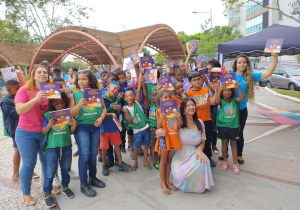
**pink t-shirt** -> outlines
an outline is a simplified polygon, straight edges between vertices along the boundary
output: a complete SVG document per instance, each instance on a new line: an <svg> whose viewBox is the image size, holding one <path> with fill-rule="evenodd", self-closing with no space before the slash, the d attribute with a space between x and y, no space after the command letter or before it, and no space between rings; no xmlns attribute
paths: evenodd
<svg viewBox="0 0 300 210"><path fill-rule="evenodd" d="M43 119L43 115L48 109L48 99L43 99L39 101L29 110L29 111L24 114L21 114L19 120L18 126L22 129L27 130L25 131L37 132L42 131L44 118ZM15 98L15 104L20 103L25 103L31 100L32 98L31 90L26 89L25 87L21 87L18 91ZM34 92L36 95L38 91L39 93L39 89L35 88Z"/></svg>

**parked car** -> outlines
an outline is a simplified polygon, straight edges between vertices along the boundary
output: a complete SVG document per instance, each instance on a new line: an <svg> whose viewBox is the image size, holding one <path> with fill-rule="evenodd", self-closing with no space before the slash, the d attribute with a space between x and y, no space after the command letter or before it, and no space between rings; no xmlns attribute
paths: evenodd
<svg viewBox="0 0 300 210"><path fill-rule="evenodd" d="M288 68L276 68L273 74L268 78L260 82L260 86L263 86L287 89L292 90L290 91L300 90L300 68L290 67Z"/></svg>

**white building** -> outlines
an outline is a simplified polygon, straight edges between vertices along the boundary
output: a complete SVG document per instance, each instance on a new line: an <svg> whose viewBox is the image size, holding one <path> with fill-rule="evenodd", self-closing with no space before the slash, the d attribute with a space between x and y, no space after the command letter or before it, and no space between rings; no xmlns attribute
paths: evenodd
<svg viewBox="0 0 300 210"><path fill-rule="evenodd" d="M251 1L247 0L243 0L244 2L243 6L236 7L229 11L229 25L231 26L235 25L241 33L245 36L255 33L273 24L278 24L290 26L299 27L300 25L295 21L282 15L278 11L264 8ZM296 0L278 0L279 4L279 8L285 13L294 17L300 20L300 7ZM281 56L279 59L279 65L282 66L299 65L296 61L295 56ZM270 62L270 58L260 57L262 58L252 58L251 61L253 66L267 66ZM260 4L274 8L278 8L277 0L255 0ZM279 36L275 38L280 38Z"/></svg>

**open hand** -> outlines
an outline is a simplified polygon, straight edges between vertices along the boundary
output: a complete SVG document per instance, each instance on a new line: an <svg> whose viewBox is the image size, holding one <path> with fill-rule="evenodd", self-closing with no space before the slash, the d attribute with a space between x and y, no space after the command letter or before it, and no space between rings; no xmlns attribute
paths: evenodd
<svg viewBox="0 0 300 210"><path fill-rule="evenodd" d="M208 158L206 156L203 152L204 151L198 151L198 149L195 155L196 160L199 160L200 162L201 163L205 163L206 162Z"/></svg>

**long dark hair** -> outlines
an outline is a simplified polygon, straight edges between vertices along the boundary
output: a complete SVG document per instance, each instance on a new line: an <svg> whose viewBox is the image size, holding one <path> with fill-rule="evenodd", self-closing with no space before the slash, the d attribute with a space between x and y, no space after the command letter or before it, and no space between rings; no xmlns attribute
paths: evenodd
<svg viewBox="0 0 300 210"><path fill-rule="evenodd" d="M80 74L84 74L87 75L90 83L90 88L93 89L99 89L99 86L97 78L95 74L95 73L90 70L83 70L85 71L81 71L76 74L76 77L74 83L76 85L77 89L81 89L80 88L78 85L78 77Z"/></svg>
<svg viewBox="0 0 300 210"><path fill-rule="evenodd" d="M180 106L180 112L182 119L183 122L181 128L187 128L187 119L185 114L184 111L186 109L188 101L192 101L195 106L195 114L194 112L192 119L193 117L193 120L197 127L198 131L204 132L203 131L203 129L201 124L197 116L196 105L195 101L191 97L187 97L183 99Z"/></svg>
<svg viewBox="0 0 300 210"><path fill-rule="evenodd" d="M63 92L61 92L61 98L64 102L65 104L65 108L68 108L69 106L69 99L67 95ZM48 107L49 107L48 111L56 111L54 103L56 102L54 101L58 99L49 99L48 103Z"/></svg>

